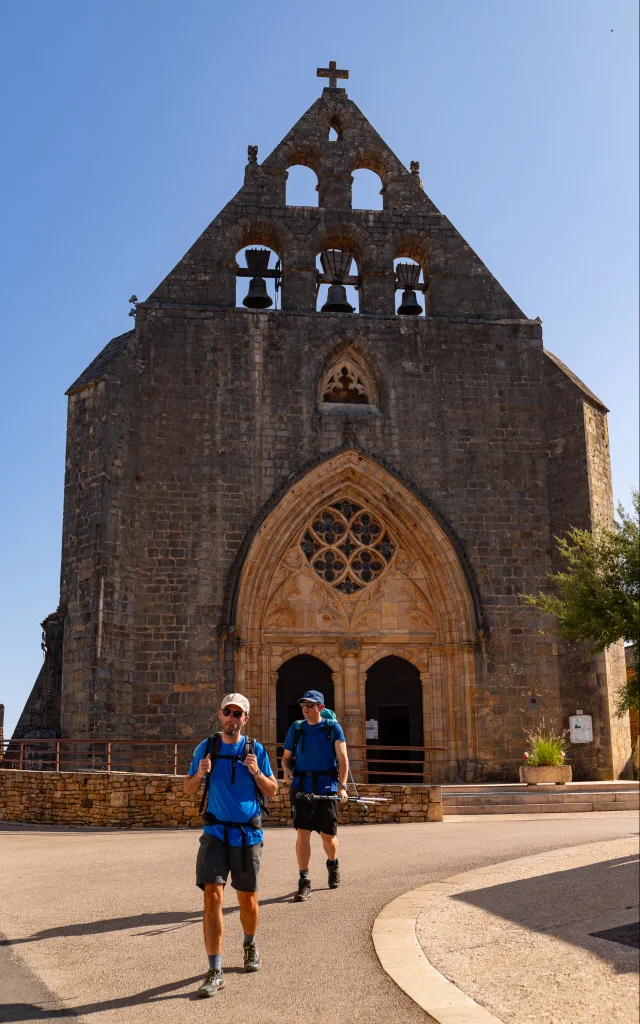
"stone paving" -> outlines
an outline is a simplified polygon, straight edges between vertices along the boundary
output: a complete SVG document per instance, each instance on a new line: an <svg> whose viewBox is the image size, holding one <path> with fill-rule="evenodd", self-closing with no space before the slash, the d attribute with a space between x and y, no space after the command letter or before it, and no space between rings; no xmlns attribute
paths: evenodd
<svg viewBox="0 0 640 1024"><path fill-rule="evenodd" d="M479 871L458 879L447 894L439 893L426 905L417 920L416 934L431 963L465 992L508 1024L581 1024L585 1021L600 1021L607 1024L636 1024L639 1018L638 993L638 950L592 933L638 921L638 844L636 836L512 861L495 871Z"/></svg>
<svg viewBox="0 0 640 1024"><path fill-rule="evenodd" d="M272 830L266 835L262 883L260 941L264 967L257 976L241 973L241 935L235 899L231 893L226 911L225 966L228 986L214 1001L193 1002L193 993L206 967L201 934L201 895L192 882L197 834L180 831L77 830L5 825L0 829L3 869L0 879L0 977L11 980L0 989L0 1022L59 1021L69 1015L98 1024L148 1024L150 1006L156 1022L215 1020L223 1024L246 1017L267 1024L296 1019L297 1024L421 1024L430 1018L386 976L376 957L370 935L375 918L389 901L409 889L476 867L556 848L618 839L638 830L636 814L624 812L498 820L476 819L429 824L355 826L342 829L340 856L345 883L338 891L328 891L319 843L315 842L312 868L313 898L303 905L290 902L296 879L292 830Z"/></svg>

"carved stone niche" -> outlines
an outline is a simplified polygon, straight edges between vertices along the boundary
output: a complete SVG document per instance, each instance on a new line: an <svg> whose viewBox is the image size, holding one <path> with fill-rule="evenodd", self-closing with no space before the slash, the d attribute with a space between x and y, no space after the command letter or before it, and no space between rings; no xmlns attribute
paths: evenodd
<svg viewBox="0 0 640 1024"><path fill-rule="evenodd" d="M360 652L361 644L357 638L353 637L344 637L340 643L340 654L345 657L357 658Z"/></svg>

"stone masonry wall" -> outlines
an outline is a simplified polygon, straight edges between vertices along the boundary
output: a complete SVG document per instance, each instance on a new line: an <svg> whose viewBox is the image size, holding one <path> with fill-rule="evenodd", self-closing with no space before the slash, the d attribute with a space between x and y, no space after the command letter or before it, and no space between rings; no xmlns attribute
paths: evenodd
<svg viewBox="0 0 640 1024"><path fill-rule="evenodd" d="M475 701L478 763L493 777L513 776L522 751L523 730L538 721L526 698L539 695L547 722L559 721L576 696L598 689L579 651L564 658L540 631L541 617L523 598L542 589L554 565L552 537L567 522L585 525L591 512L583 404L566 373L547 364L539 322L527 319L502 288L341 89L327 89L262 165L251 155L244 186L148 299L137 306L135 331L113 340L70 390L60 608L65 619L61 727L62 736L199 739L208 733L219 695L234 688L235 633L232 590L247 539L267 507L309 467L347 445L365 452L400 477L433 508L463 553L477 610ZM379 409L318 408L318 383L331 360L347 346L358 345L378 384ZM235 308L237 255L247 245L268 245L282 259L282 310L259 311ZM316 255L333 245L353 252L360 281L360 315L316 313ZM398 256L419 261L427 286L424 317L397 317L394 261ZM319 207L286 206L286 169L299 162L313 168L319 177ZM351 174L361 166L379 173L385 196L383 211L351 210ZM609 765L612 744L603 724L598 756ZM330 126L338 130L338 142L329 141Z"/></svg>
<svg viewBox="0 0 640 1024"><path fill-rule="evenodd" d="M183 777L150 774L67 772L0 770L0 821L40 823L74 826L105 826L123 828L202 828L202 821L198 813L200 794L188 797L183 790ZM368 806L352 803L340 809L340 824L363 824L387 822L442 821L442 792L440 786L402 785L393 786L363 785L358 788L362 796L385 795L389 802ZM290 825L288 786L281 785L277 797L269 803L270 815L265 820L265 828Z"/></svg>

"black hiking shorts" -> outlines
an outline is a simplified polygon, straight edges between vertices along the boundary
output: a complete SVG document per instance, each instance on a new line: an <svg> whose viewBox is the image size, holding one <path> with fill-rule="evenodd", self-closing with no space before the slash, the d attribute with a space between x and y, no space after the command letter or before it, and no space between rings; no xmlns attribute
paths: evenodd
<svg viewBox="0 0 640 1024"><path fill-rule="evenodd" d="M338 800L318 800L310 799L302 795L298 796L298 790L291 789L291 806L293 823L295 828L316 832L331 836L336 836L338 827Z"/></svg>
<svg viewBox="0 0 640 1024"><path fill-rule="evenodd" d="M259 887L259 874L263 842L246 847L246 870L243 865L243 847L230 846L226 848L224 842L209 833L202 833L196 864L196 885L204 890L205 884L214 884L225 885L230 873L232 888L244 892L257 892Z"/></svg>

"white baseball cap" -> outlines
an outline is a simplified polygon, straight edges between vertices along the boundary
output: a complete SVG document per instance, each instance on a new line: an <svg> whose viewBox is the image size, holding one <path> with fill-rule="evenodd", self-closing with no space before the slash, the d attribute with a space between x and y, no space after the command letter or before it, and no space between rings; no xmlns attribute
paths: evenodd
<svg viewBox="0 0 640 1024"><path fill-rule="evenodd" d="M248 699L243 695L239 693L232 693L224 696L220 706L221 710L228 705L235 705L241 708L247 716L250 712L250 705Z"/></svg>

